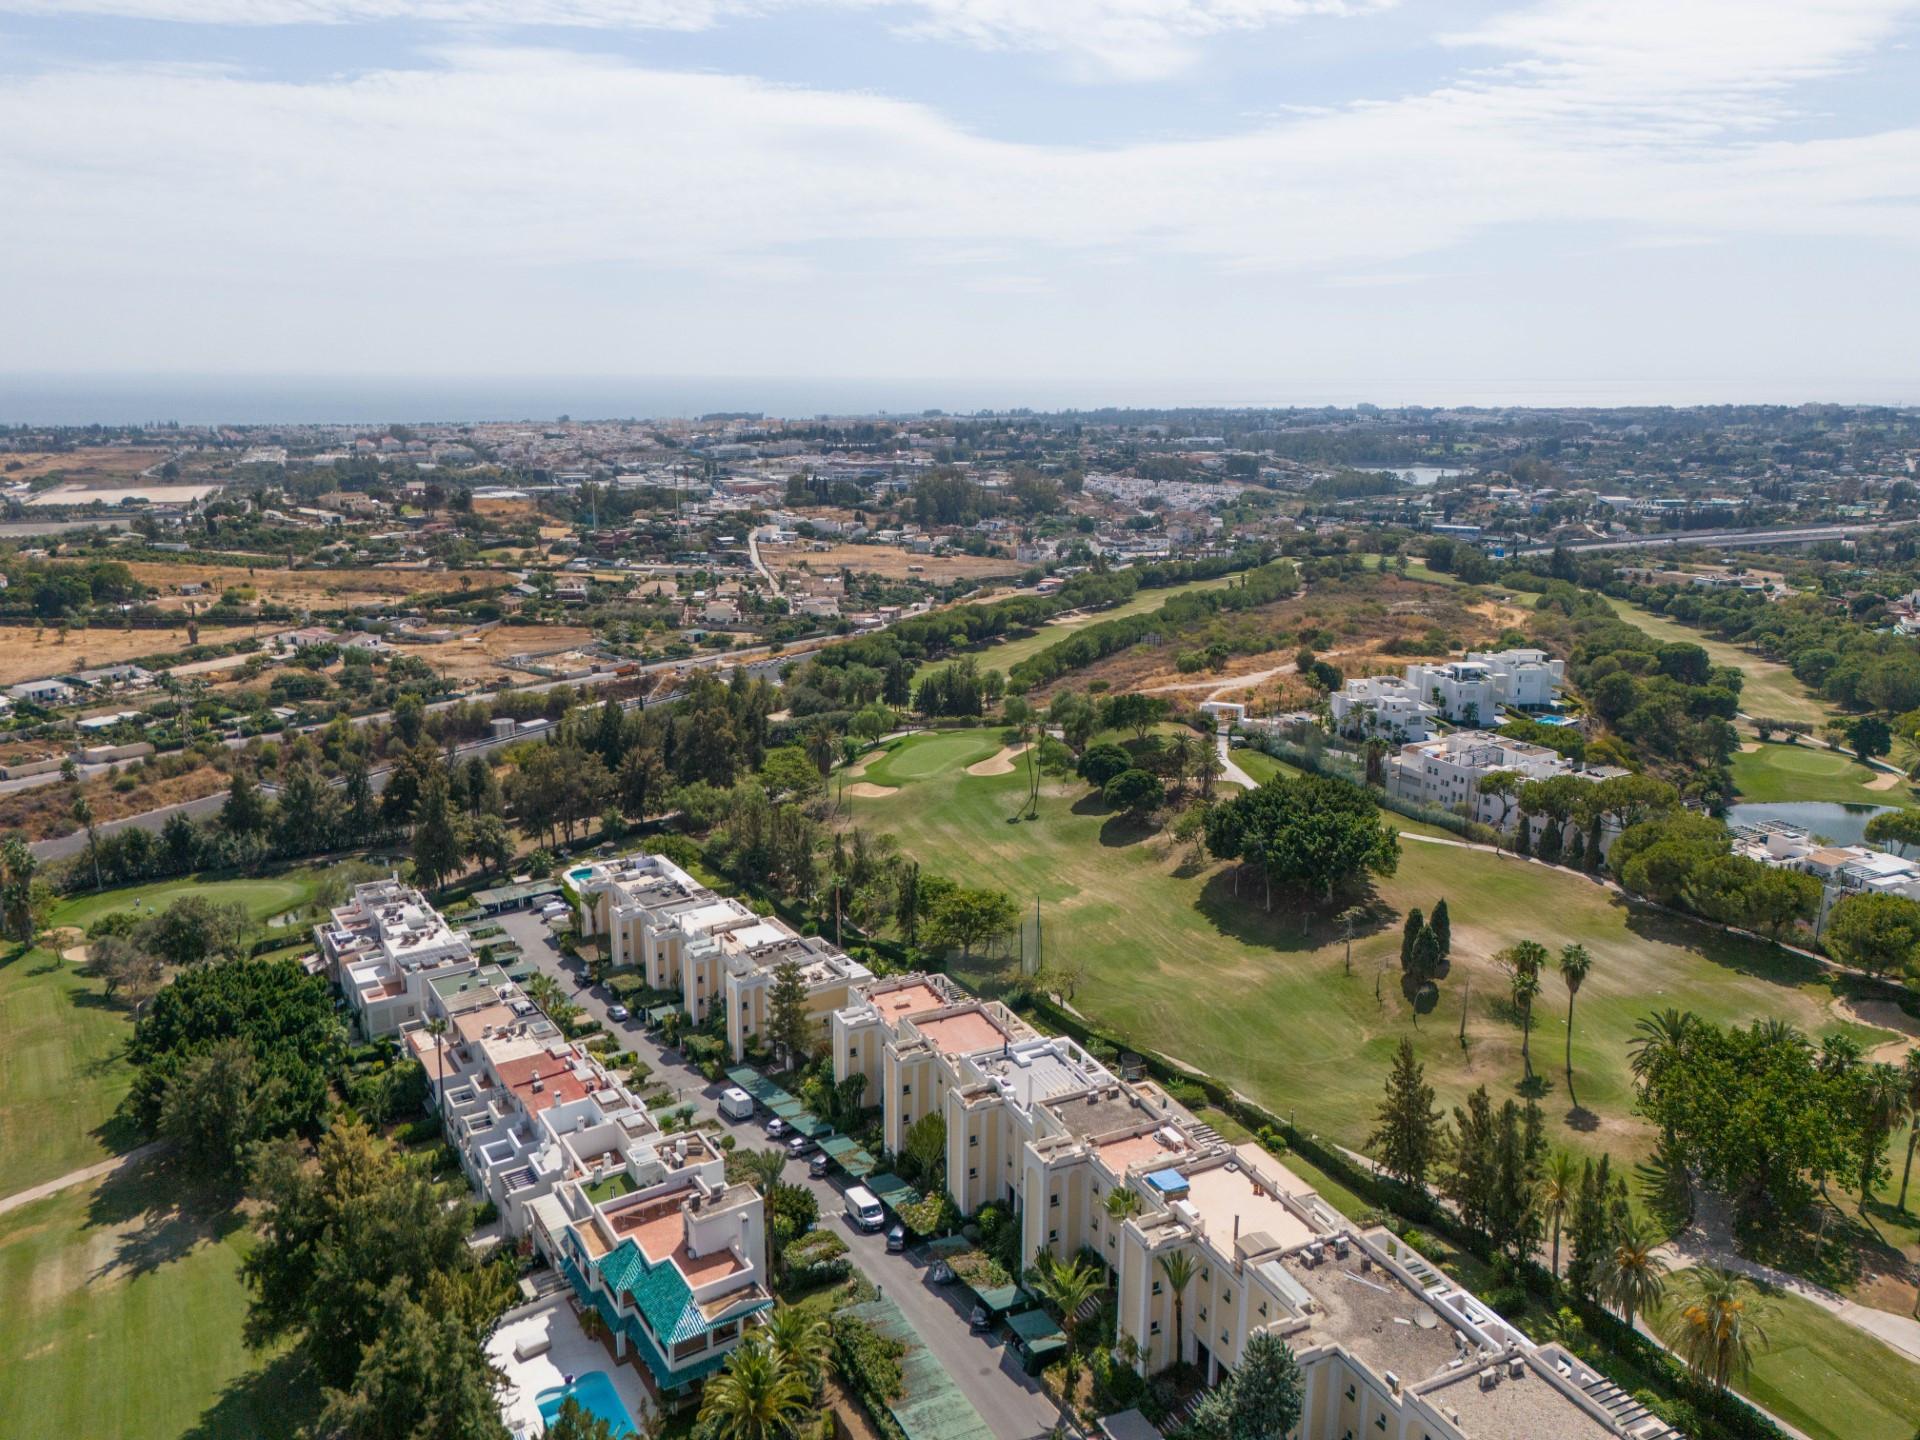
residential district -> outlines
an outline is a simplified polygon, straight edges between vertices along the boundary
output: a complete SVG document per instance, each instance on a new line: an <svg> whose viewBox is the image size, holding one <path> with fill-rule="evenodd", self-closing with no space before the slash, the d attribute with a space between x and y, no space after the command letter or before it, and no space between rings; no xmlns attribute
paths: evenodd
<svg viewBox="0 0 1920 1440"><path fill-rule="evenodd" d="M0 428L0 919L1 1435L946 1440L1666 1440L1911 1440L1920 1418L1920 1225L1909 1194L1920 1107L1920 414L1868 407L1496 410L1352 408L331 426Z"/></svg>

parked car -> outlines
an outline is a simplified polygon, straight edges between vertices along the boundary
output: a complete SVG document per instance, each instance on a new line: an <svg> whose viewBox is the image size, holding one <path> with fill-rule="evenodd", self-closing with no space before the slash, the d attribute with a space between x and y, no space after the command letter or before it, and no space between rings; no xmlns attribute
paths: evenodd
<svg viewBox="0 0 1920 1440"><path fill-rule="evenodd" d="M812 1178L825 1178L829 1173L833 1164L832 1157L822 1151L813 1155L809 1163L809 1173Z"/></svg>
<svg viewBox="0 0 1920 1440"><path fill-rule="evenodd" d="M617 1022L624 1022L630 1018L630 1012L626 1006L619 1004L614 1004L608 1008L609 1018Z"/></svg>
<svg viewBox="0 0 1920 1440"><path fill-rule="evenodd" d="M938 1285L950 1284L956 1277L950 1265L945 1260L938 1261L929 1269L928 1276L931 1283Z"/></svg>
<svg viewBox="0 0 1920 1440"><path fill-rule="evenodd" d="M817 1149L815 1141L805 1135L795 1134L787 1141L787 1150L790 1158L798 1159L811 1153Z"/></svg>
<svg viewBox="0 0 1920 1440"><path fill-rule="evenodd" d="M895 1223L886 1233L886 1250L890 1253L896 1253L903 1252L906 1246L906 1234L903 1224Z"/></svg>
<svg viewBox="0 0 1920 1440"><path fill-rule="evenodd" d="M785 1120L776 1116L768 1121L766 1128L766 1133L770 1138L779 1139L787 1135L791 1128Z"/></svg>

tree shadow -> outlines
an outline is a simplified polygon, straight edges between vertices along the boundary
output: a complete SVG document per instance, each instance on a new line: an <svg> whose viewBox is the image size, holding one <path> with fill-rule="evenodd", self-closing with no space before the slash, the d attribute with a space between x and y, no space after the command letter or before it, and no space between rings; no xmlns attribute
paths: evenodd
<svg viewBox="0 0 1920 1440"><path fill-rule="evenodd" d="M1150 818L1130 812L1121 812L1113 815L1102 825L1099 836L1100 845L1109 848L1123 848L1141 843L1159 831L1159 824Z"/></svg>
<svg viewBox="0 0 1920 1440"><path fill-rule="evenodd" d="M1413 975L1403 971L1400 978L1400 991L1414 1013L1417 1022L1419 1017L1432 1014L1438 1006L1440 998L1439 986L1431 980L1417 981Z"/></svg>
<svg viewBox="0 0 1920 1440"><path fill-rule="evenodd" d="M114 1154L125 1154L138 1147L146 1138L129 1116L122 1111L117 1111L89 1132ZM111 1063L115 1063L119 1059L117 1055L89 1063L85 1073L91 1074Z"/></svg>
<svg viewBox="0 0 1920 1440"><path fill-rule="evenodd" d="M1554 1088L1553 1082L1542 1072L1536 1070L1532 1075L1523 1077L1515 1086L1516 1092L1524 1098L1537 1101L1542 1099L1551 1093Z"/></svg>
<svg viewBox="0 0 1920 1440"><path fill-rule="evenodd" d="M1640 939L1688 950L1725 969L1785 986L1798 987L1823 979L1826 973L1816 961L1770 943L1729 934L1714 927L1710 922L1678 916L1635 903L1616 895L1612 903L1627 910L1626 927Z"/></svg>
<svg viewBox="0 0 1920 1440"><path fill-rule="evenodd" d="M1107 814L1109 810L1099 790L1091 790L1076 799L1070 807L1070 813L1077 816L1088 817Z"/></svg>
<svg viewBox="0 0 1920 1440"><path fill-rule="evenodd" d="M64 962L57 956L50 955L47 959L29 969L26 973L29 977L38 977L59 972L65 968Z"/></svg>
<svg viewBox="0 0 1920 1440"><path fill-rule="evenodd" d="M1601 1123L1598 1114L1584 1106L1579 1100L1573 1075L1568 1073L1565 1082L1570 1107L1563 1121L1571 1129L1581 1133L1594 1133Z"/></svg>
<svg viewBox="0 0 1920 1440"><path fill-rule="evenodd" d="M182 1433L180 1440L292 1440L318 1417L322 1401L318 1381L298 1350L279 1355L264 1365L230 1381L192 1427Z"/></svg>
<svg viewBox="0 0 1920 1440"><path fill-rule="evenodd" d="M233 1188L202 1185L188 1176L162 1152L142 1156L100 1182L89 1201L87 1226L121 1231L112 1256L90 1277L97 1280L119 1276L137 1278L185 1256L203 1242L220 1242L244 1223Z"/></svg>

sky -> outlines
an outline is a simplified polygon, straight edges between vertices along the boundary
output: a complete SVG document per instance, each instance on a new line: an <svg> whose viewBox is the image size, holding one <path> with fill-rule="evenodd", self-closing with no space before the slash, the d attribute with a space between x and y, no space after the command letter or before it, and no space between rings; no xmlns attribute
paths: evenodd
<svg viewBox="0 0 1920 1440"><path fill-rule="evenodd" d="M310 377L476 386L532 377L561 398L575 381L652 376L741 404L807 388L871 404L1869 402L1920 403L1920 0L505 0L0 0L0 394L147 384Z"/></svg>

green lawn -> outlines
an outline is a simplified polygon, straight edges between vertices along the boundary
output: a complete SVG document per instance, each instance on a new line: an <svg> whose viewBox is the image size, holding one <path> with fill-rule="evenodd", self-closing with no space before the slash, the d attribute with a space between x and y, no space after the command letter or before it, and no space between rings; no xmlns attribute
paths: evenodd
<svg viewBox="0 0 1920 1440"><path fill-rule="evenodd" d="M997 754L1003 747L1002 732L998 728L935 732L913 736L888 748L885 754L869 762L862 777L870 783L895 787L910 786L934 776L944 777L965 771L966 767Z"/></svg>
<svg viewBox="0 0 1920 1440"><path fill-rule="evenodd" d="M1867 806L1909 806L1914 803L1910 786L1900 779L1892 788L1868 789L1868 783L1884 775L1838 752L1816 748L1804 742L1795 744L1769 743L1755 751L1738 753L1730 766L1741 799L1756 802L1825 801Z"/></svg>
<svg viewBox="0 0 1920 1440"><path fill-rule="evenodd" d="M1174 596L1191 591L1224 588L1235 576L1222 576L1181 586L1141 590L1127 601L1113 607L1050 622L1031 632L989 642L964 652L975 657L981 667L1008 671L1016 664L1088 625L1147 612L1158 608ZM923 664L913 677L915 685L932 669L949 662L949 658Z"/></svg>
<svg viewBox="0 0 1920 1440"><path fill-rule="evenodd" d="M1920 1423L1920 1365L1810 1302L1782 1291L1769 1295L1764 1323L1771 1345L1755 1355L1751 1376L1738 1389L1817 1440L1913 1440L1916 1423Z"/></svg>
<svg viewBox="0 0 1920 1440"><path fill-rule="evenodd" d="M0 1436L112 1436L119 1440L248 1440L290 1435L314 1414L316 1397L284 1360L249 1353L239 1338L247 1300L237 1268L250 1234L234 1212L201 1213L158 1204L166 1180L128 1173L93 1187L77 1187L0 1217L0 1334Z"/></svg>
<svg viewBox="0 0 1920 1440"><path fill-rule="evenodd" d="M1832 712L1797 680L1787 666L1760 657L1747 650L1711 637L1704 632L1625 601L1608 597L1608 602L1618 615L1662 642L1687 642L1703 647L1714 664L1740 667L1746 676L1739 707L1745 715L1805 722L1817 726L1832 718Z"/></svg>
<svg viewBox="0 0 1920 1440"><path fill-rule="evenodd" d="M1674 1005L1722 1022L1779 1016L1818 1033L1836 1028L1828 991L1811 965L1681 920L1633 908L1590 879L1507 857L1450 846L1405 841L1398 874L1377 886L1377 917L1354 939L1350 975L1332 921L1322 917L1306 935L1299 914L1264 911L1256 884L1236 898L1226 869L1192 863L1168 840L1112 815L1080 785L1047 785L1037 821L1017 820L1026 776L965 776L966 751L945 737L907 740L889 759L890 767L922 771L913 749L940 745L949 759L945 771L915 779L894 796L859 802L857 824L889 832L929 870L1010 891L1025 907L1041 901L1047 961L1085 967L1075 1006L1127 1037L1208 1070L1309 1128L1357 1146L1368 1134L1391 1053L1403 1035L1412 1038L1447 1106L1483 1082L1499 1097L1518 1092L1521 1083L1520 1032L1505 1003L1506 981L1491 954L1525 936L1555 947L1579 939L1593 951L1597 964L1578 1001L1573 1097L1559 1068L1565 1037L1565 991L1551 974L1536 1012L1532 1049L1556 1143L1633 1158L1647 1147L1646 1128L1633 1116L1626 1044L1635 1022L1652 1010ZM1441 987L1438 1013L1416 1020L1396 981L1400 923L1410 905L1428 909L1444 895L1453 919L1454 965ZM1469 984L1468 1046L1456 1039ZM990 987L1011 977L979 970L971 978Z"/></svg>
<svg viewBox="0 0 1920 1440"><path fill-rule="evenodd" d="M16 950L0 955L0 1195L15 1193L94 1163L128 1147L134 1140L113 1123L114 1113L130 1083L130 1070L119 1055L129 1026L128 1012L106 999L103 984L45 947L22 953ZM76 897L57 907L51 925L83 927L109 911L136 903L160 910L182 893L244 903L260 920L304 903L313 894L318 872L302 867L272 878L211 881L179 880Z"/></svg>

